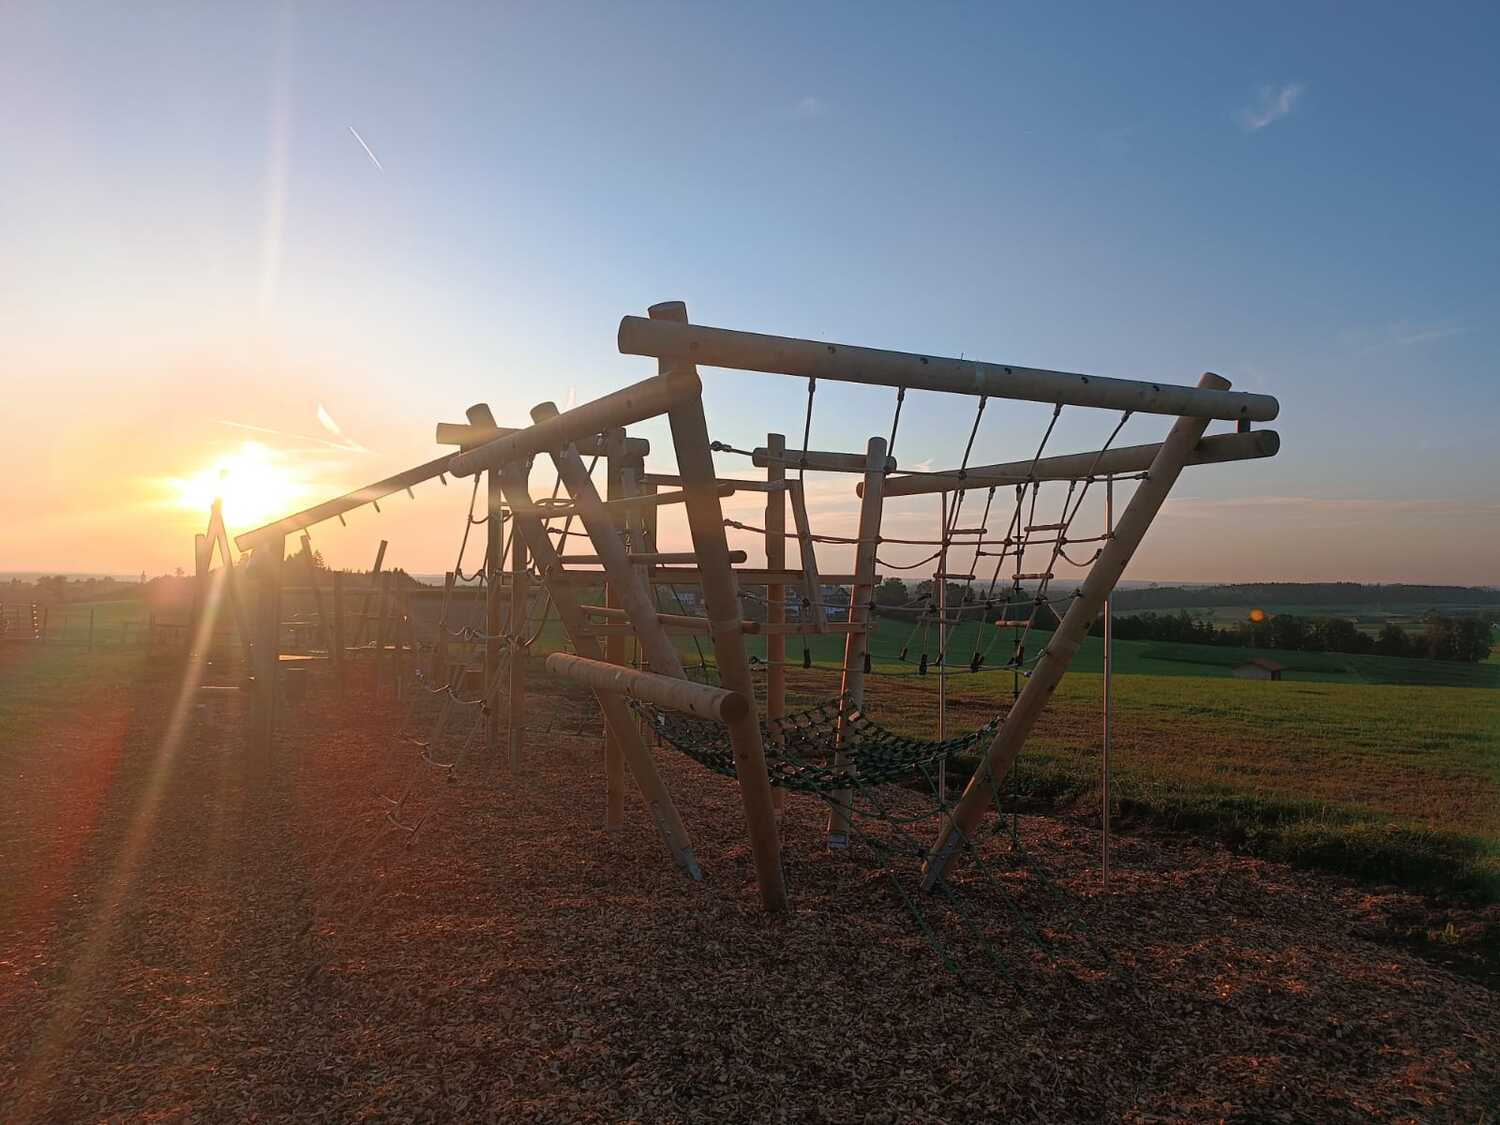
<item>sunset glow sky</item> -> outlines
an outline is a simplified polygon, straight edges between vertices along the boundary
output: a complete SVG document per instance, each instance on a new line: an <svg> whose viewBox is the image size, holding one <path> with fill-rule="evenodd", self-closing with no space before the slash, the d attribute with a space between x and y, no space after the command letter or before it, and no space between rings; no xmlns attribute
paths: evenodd
<svg viewBox="0 0 1500 1125"><path fill-rule="evenodd" d="M1188 471L1127 576L1133 579L1500 582L1500 212L1500 68L1493 65L1500 20L1493 7L1109 7L637 6L82 5L9 3L0 9L0 473L0 569L162 573L192 564L192 536L221 488L233 532L436 456L432 427L485 400L503 424L523 425L537 400L583 401L655 372L654 363L616 353L619 316L680 297L699 323L1183 384L1209 369L1282 401L1277 459ZM468 487L453 481L313 532L334 565L365 566L384 536L395 564L420 573L451 568ZM712 436L749 448L773 428L800 442L805 383L790 378L704 371ZM904 467L956 465L974 413L969 399L912 394L895 454ZM893 392L820 385L812 447L853 451L889 429ZM975 462L1030 455L1048 411L1000 403L987 409ZM828 531L854 526L853 479L820 483L814 512ZM1065 416L1050 451L1094 449L1116 419ZM893 506L891 528L933 530L936 498ZM673 471L664 426L648 425L653 469ZM1135 418L1120 440L1158 441L1168 420ZM722 458L725 474L751 472L742 458Z"/></svg>

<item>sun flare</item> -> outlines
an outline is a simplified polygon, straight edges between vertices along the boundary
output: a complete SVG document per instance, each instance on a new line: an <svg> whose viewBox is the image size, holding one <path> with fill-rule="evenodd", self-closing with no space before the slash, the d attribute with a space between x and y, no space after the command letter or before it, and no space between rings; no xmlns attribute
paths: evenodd
<svg viewBox="0 0 1500 1125"><path fill-rule="evenodd" d="M308 487L288 464L286 455L255 441L245 441L232 453L221 457L192 476L173 480L179 507L206 512L216 498L222 500L225 521L231 526L246 527L258 525L290 512L308 492Z"/></svg>

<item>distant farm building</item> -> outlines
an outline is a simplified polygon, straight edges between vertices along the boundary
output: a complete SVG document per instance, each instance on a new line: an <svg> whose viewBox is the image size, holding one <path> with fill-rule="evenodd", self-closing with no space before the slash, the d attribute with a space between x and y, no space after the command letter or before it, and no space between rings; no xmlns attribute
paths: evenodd
<svg viewBox="0 0 1500 1125"><path fill-rule="evenodd" d="M1257 657L1233 668L1232 674L1235 678L1257 680L1271 680L1278 681L1283 678L1284 666L1275 660L1265 657Z"/></svg>

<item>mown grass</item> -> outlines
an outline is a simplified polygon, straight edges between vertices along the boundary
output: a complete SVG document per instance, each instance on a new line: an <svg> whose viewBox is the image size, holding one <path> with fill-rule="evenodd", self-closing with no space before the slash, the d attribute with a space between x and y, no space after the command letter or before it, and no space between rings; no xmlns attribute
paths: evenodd
<svg viewBox="0 0 1500 1125"><path fill-rule="evenodd" d="M1368 879L1500 901L1500 697L1485 689L1323 683L1285 684L1202 678L1117 676L1112 763L1114 809L1123 820L1209 835L1256 855ZM1019 798L1036 805L1098 807L1101 677L1082 674L1067 677L1018 763L1011 782ZM869 699L876 716L913 735L933 728L931 695L892 680ZM990 689L951 694L954 729L977 723L1004 703L1006 692Z"/></svg>

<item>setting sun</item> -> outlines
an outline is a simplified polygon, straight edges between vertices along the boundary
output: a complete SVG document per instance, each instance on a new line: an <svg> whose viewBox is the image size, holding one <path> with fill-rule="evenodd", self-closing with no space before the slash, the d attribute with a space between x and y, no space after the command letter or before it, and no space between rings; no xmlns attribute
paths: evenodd
<svg viewBox="0 0 1500 1125"><path fill-rule="evenodd" d="M260 524L292 511L307 492L307 486L286 463L286 455L255 441L244 441L235 452L219 459L190 477L172 480L178 506L206 513L216 498L222 499L225 520L232 527L248 527Z"/></svg>

